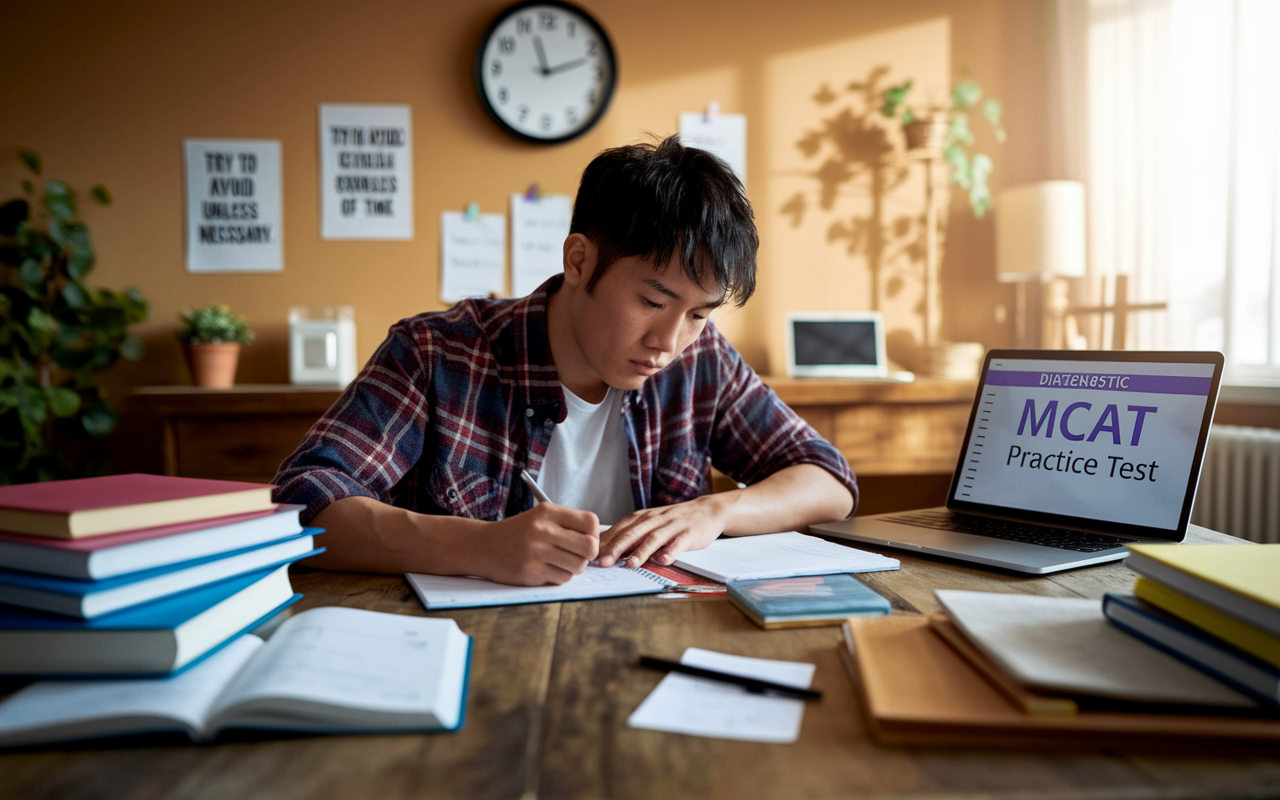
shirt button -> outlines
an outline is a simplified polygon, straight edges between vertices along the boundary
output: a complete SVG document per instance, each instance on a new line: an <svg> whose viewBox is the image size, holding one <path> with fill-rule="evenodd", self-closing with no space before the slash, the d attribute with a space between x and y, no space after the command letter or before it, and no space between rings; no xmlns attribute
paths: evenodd
<svg viewBox="0 0 1280 800"><path fill-rule="evenodd" d="M553 420L549 418L544 421L544 426L549 428L553 426L554 424Z"/></svg>
<svg viewBox="0 0 1280 800"><path fill-rule="evenodd" d="M447 493L448 497L452 500L456 500L458 496L456 489L450 488Z"/></svg>
<svg viewBox="0 0 1280 800"><path fill-rule="evenodd" d="M526 417L532 417L534 414L534 409L530 407L531 408L527 408L525 413Z"/></svg>

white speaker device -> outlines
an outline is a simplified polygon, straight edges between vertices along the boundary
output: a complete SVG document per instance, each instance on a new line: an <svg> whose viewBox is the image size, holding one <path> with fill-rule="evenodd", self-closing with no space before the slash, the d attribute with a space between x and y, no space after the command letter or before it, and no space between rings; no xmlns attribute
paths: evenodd
<svg viewBox="0 0 1280 800"><path fill-rule="evenodd" d="M344 386L352 381L357 374L356 353L356 334L353 306L321 307L295 307L289 309L290 339L290 382L296 385L335 385Z"/></svg>

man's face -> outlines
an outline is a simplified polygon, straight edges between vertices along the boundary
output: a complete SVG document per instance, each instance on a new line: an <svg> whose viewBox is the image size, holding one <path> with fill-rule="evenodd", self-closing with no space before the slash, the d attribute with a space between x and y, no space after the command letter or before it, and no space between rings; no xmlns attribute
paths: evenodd
<svg viewBox="0 0 1280 800"><path fill-rule="evenodd" d="M664 368L698 337L712 311L724 302L724 292L709 291L691 280L676 258L657 270L650 261L637 257L626 257L613 262L589 296L584 289L590 273L583 273L572 298L570 322L584 368L582 376L589 383L599 382L595 387L581 386L604 392L603 384L624 390L640 389L647 378ZM580 395L591 401L599 400L596 396Z"/></svg>

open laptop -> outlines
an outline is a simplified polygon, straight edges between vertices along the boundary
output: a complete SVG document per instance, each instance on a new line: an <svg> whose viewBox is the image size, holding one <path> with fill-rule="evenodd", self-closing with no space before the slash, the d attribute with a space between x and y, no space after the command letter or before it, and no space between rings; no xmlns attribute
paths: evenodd
<svg viewBox="0 0 1280 800"><path fill-rule="evenodd" d="M1182 541L1185 536L1222 375L1223 356L1214 352L992 350L986 355L977 393L945 507L861 517L810 527L823 535L933 554L1037 575L1116 560L1127 556L1126 543Z"/></svg>

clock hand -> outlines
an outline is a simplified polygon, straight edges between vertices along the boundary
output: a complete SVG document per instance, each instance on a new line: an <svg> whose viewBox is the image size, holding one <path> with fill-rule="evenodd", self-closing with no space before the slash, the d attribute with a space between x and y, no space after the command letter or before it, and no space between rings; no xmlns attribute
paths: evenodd
<svg viewBox="0 0 1280 800"><path fill-rule="evenodd" d="M588 59L584 58L580 58L575 60L552 67L544 71L544 74L551 75L577 67L587 63Z"/></svg>
<svg viewBox="0 0 1280 800"><path fill-rule="evenodd" d="M539 36L534 36L533 40L540 67L539 70L544 76L550 74L550 70L543 45Z"/></svg>

